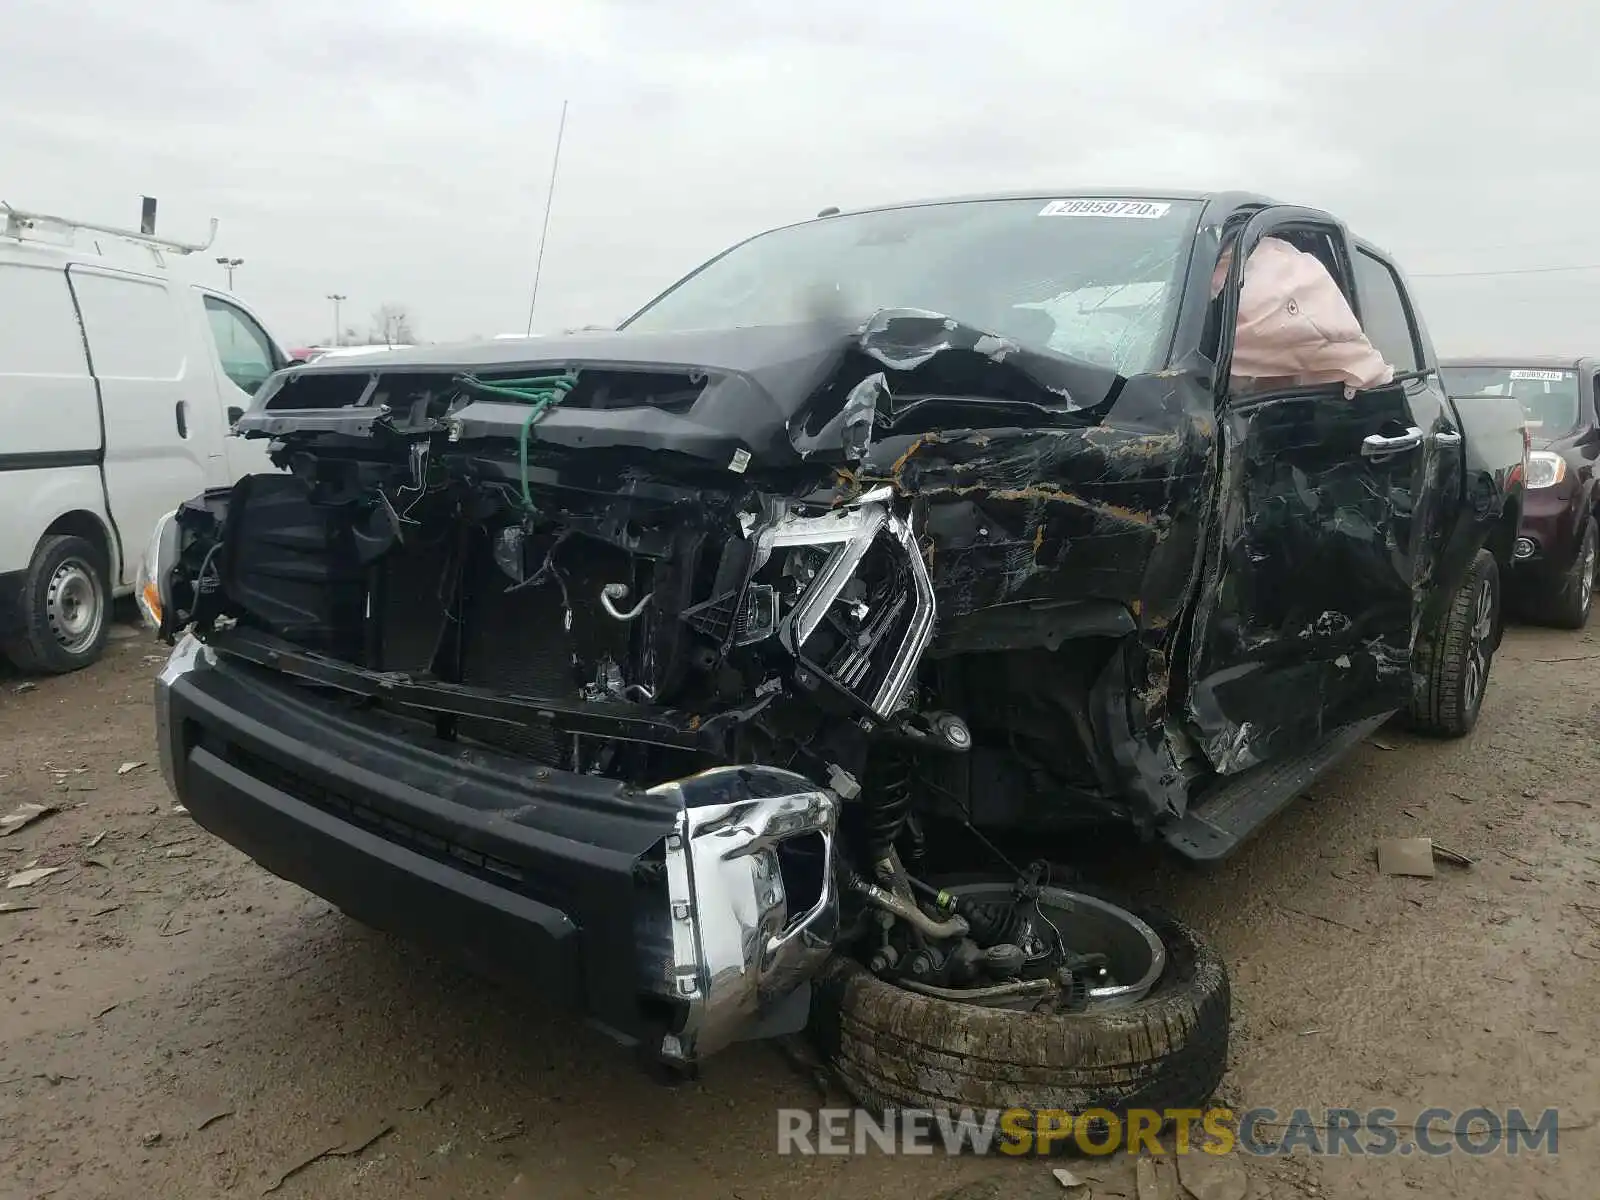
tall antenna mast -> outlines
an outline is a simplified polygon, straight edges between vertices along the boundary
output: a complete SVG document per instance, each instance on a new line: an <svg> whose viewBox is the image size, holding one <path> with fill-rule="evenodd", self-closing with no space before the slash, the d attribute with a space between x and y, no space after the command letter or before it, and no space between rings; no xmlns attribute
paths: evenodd
<svg viewBox="0 0 1600 1200"><path fill-rule="evenodd" d="M541 230L531 291L526 333L531 336L538 289L554 193L568 105L568 101L564 100L556 139L543 222Z"/></svg>

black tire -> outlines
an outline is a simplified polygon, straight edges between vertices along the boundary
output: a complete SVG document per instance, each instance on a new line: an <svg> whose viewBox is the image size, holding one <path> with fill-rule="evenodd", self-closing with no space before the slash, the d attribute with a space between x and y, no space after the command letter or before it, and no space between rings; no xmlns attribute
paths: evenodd
<svg viewBox="0 0 1600 1200"><path fill-rule="evenodd" d="M1561 577L1558 587L1543 607L1542 615L1549 624L1566 629L1583 629L1587 623L1592 605L1597 560L1600 556L1600 533L1593 518L1589 518L1585 523L1573 563Z"/></svg>
<svg viewBox="0 0 1600 1200"><path fill-rule="evenodd" d="M1407 723L1419 733L1450 738L1464 737L1475 726L1487 688L1494 652L1498 645L1501 616L1501 585L1498 565L1489 550L1479 550L1435 628L1419 638L1415 676Z"/></svg>
<svg viewBox="0 0 1600 1200"><path fill-rule="evenodd" d="M871 1110L911 1109L955 1113L962 1109L1105 1109L1124 1120L1128 1109L1201 1108L1220 1085L1227 1063L1231 996L1226 968L1219 955L1186 926L1166 913L1147 909L1136 911L1161 936L1169 957L1163 976L1145 999L1124 1009L1068 1014L1037 1014L954 1003L905 990L877 978L855 961L839 955L823 972L814 992L811 1034L852 1097Z"/></svg>
<svg viewBox="0 0 1600 1200"><path fill-rule="evenodd" d="M105 555L91 542L77 536L53 535L42 538L30 563L23 587L22 632L4 642L4 653L23 672L61 675L90 665L101 657L108 639L111 616L111 599ZM86 623L81 629L76 622L85 605L92 607Z"/></svg>

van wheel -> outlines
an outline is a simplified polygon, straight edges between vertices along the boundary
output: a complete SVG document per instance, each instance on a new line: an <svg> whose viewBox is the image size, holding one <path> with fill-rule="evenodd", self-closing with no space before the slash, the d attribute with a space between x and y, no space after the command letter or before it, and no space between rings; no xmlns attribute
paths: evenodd
<svg viewBox="0 0 1600 1200"><path fill-rule="evenodd" d="M92 664L101 656L109 636L109 589L104 555L90 542L77 536L55 535L42 539L31 561L23 587L22 617L25 624L20 634L4 643L4 652L21 671L52 674L68 673Z"/></svg>
<svg viewBox="0 0 1600 1200"><path fill-rule="evenodd" d="M1462 737L1473 729L1480 711L1499 637L1501 594L1498 564L1489 550L1479 550L1436 627L1418 639L1416 673L1407 723L1418 732L1452 738Z"/></svg>

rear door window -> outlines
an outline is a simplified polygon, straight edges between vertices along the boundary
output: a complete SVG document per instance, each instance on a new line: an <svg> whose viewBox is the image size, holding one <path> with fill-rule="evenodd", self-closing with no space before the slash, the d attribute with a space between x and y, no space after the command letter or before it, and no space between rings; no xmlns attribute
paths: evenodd
<svg viewBox="0 0 1600 1200"><path fill-rule="evenodd" d="M1418 341L1408 308L1395 275L1385 262L1358 248L1354 255L1354 271L1359 301L1362 327L1368 338L1399 374L1419 370L1421 363L1417 347Z"/></svg>
<svg viewBox="0 0 1600 1200"><path fill-rule="evenodd" d="M212 295L204 295L204 304L213 341L224 373L231 382L246 394L253 395L276 368L275 357L270 339L253 318L237 307Z"/></svg>

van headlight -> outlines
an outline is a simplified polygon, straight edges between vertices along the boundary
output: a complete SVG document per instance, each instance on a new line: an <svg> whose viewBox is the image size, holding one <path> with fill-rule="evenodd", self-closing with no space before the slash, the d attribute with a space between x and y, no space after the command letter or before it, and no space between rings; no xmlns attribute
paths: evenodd
<svg viewBox="0 0 1600 1200"><path fill-rule="evenodd" d="M137 603L146 623L157 632L161 632L164 617L171 607L171 573L178 556L179 531L174 510L162 516L157 522L149 540L139 570L136 583Z"/></svg>
<svg viewBox="0 0 1600 1200"><path fill-rule="evenodd" d="M1526 478L1526 487L1534 489L1552 487L1562 482L1566 474L1566 461L1560 454L1547 451L1531 451L1528 455L1528 466Z"/></svg>

